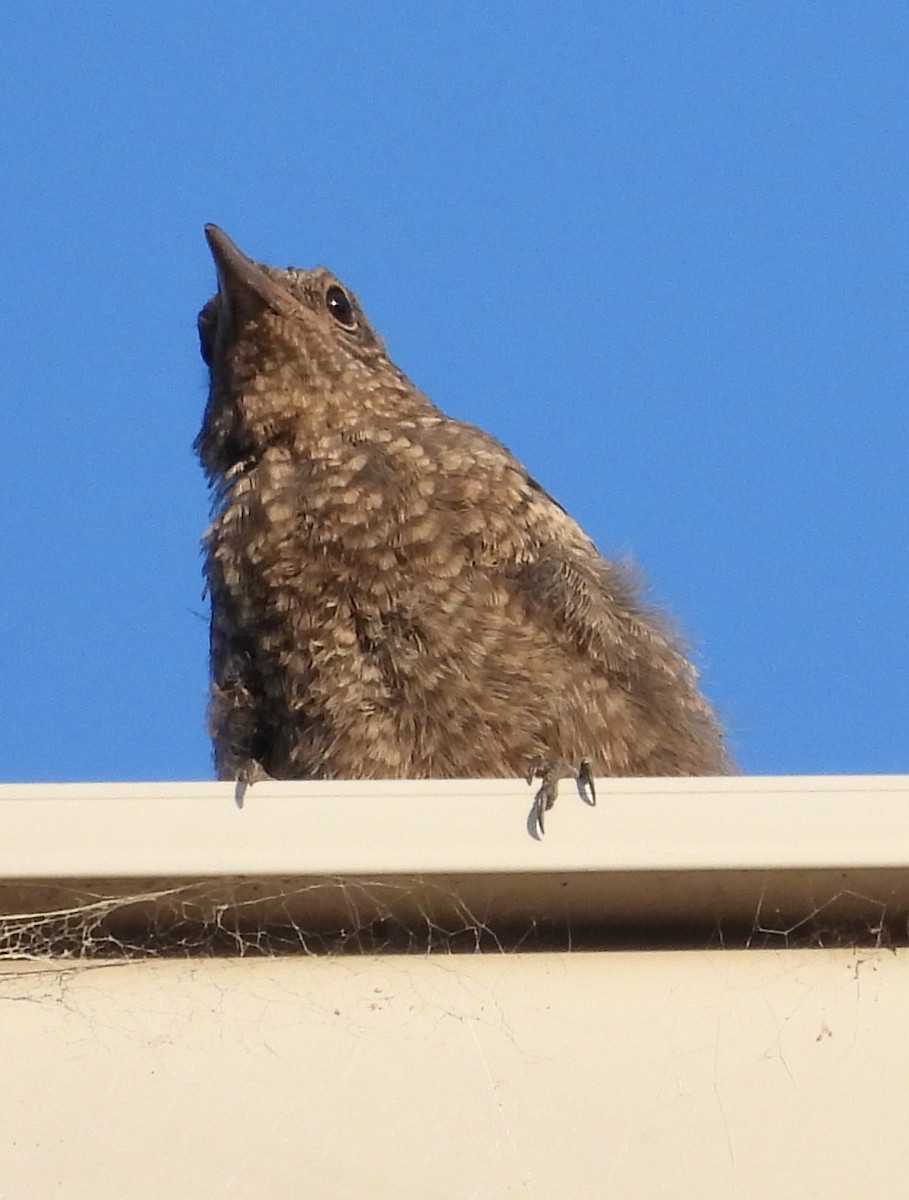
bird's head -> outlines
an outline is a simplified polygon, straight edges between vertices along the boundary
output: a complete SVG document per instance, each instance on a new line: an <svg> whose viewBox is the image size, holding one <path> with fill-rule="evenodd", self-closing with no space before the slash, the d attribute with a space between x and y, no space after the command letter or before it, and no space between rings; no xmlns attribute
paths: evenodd
<svg viewBox="0 0 909 1200"><path fill-rule="evenodd" d="M325 268L280 270L251 260L216 225L206 225L205 234L217 268L218 292L203 306L198 319L201 353L210 373L210 394L196 448L209 475L218 477L236 463L255 457L269 444L299 437L306 425L336 425L352 418L358 397L367 400L384 381L393 386L403 378L389 361L383 344L366 319L354 294Z"/></svg>

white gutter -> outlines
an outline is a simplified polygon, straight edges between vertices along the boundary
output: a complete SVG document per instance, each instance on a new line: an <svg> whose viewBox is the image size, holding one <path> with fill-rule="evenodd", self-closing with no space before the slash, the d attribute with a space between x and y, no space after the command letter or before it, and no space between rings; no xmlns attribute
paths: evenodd
<svg viewBox="0 0 909 1200"><path fill-rule="evenodd" d="M753 944L748 938L807 934L818 913L848 941L879 938L882 916L904 939L909 897L909 776L599 779L597 806L589 807L566 782L541 840L530 836L528 818L533 791L519 780L259 783L241 795L233 785L213 783L14 784L0 786L0 913L36 912L70 903L67 898L143 894L148 898L130 911L147 923L155 894L185 884L198 884L213 905L235 905L258 930L279 912L322 934L350 925L352 896L356 896L356 921L392 920L402 927L426 927L428 905L439 928L460 927L469 909L486 929L514 944L543 926L591 944Z"/></svg>

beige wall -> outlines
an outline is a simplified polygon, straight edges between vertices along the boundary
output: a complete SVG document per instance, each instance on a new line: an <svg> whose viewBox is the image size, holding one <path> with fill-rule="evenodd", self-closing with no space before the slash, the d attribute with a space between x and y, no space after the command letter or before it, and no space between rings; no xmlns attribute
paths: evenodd
<svg viewBox="0 0 909 1200"><path fill-rule="evenodd" d="M0 973L0 1055L5 1083L0 1118L0 1198L82 1200L353 1198L673 1197L677 1200L764 1200L768 1197L901 1200L909 1193L906 1103L909 1098L908 952L783 950L141 962L105 965L4 964Z"/></svg>

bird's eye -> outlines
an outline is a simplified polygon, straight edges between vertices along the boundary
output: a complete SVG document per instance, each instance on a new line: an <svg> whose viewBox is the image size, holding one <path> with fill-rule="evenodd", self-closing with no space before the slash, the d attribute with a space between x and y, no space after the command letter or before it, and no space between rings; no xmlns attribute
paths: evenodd
<svg viewBox="0 0 909 1200"><path fill-rule="evenodd" d="M344 290L338 285L331 285L326 292L326 303L329 311L336 320L344 327L348 329L354 329L357 323L352 304L350 299Z"/></svg>

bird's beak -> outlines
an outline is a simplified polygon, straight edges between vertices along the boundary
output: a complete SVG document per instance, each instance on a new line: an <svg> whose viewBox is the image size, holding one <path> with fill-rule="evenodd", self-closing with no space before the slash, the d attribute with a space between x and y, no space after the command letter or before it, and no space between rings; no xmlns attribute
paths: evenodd
<svg viewBox="0 0 909 1200"><path fill-rule="evenodd" d="M245 297L255 296L267 306L280 314L288 316L299 307L290 293L268 275L261 265L246 256L220 228L208 223L203 229L217 268L219 291L222 299L231 309Z"/></svg>

